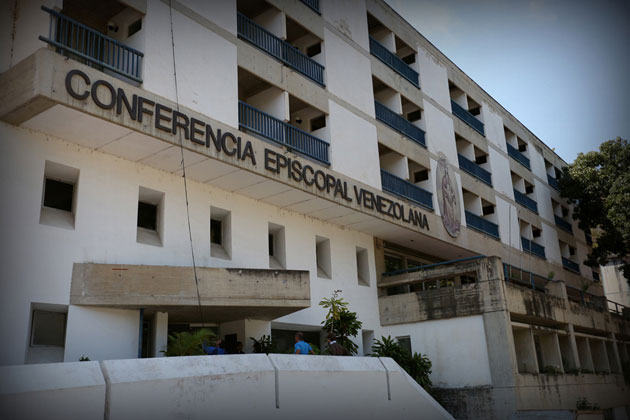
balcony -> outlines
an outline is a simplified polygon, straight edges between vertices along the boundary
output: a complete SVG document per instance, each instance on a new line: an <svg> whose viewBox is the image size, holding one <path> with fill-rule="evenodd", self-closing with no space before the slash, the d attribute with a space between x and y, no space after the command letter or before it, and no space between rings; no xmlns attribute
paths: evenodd
<svg viewBox="0 0 630 420"><path fill-rule="evenodd" d="M545 248L542 246L524 237L521 237L522 247L524 251L539 257L546 260Z"/></svg>
<svg viewBox="0 0 630 420"><path fill-rule="evenodd" d="M548 184L553 188L558 191L560 191L559 186L558 180L550 175L548 173L547 176Z"/></svg>
<svg viewBox="0 0 630 420"><path fill-rule="evenodd" d="M376 57L399 74L415 86L419 87L419 74L406 63L396 55L390 51L377 41L370 36L369 39L370 49L370 53Z"/></svg>
<svg viewBox="0 0 630 420"><path fill-rule="evenodd" d="M596 310L601 311L606 311L608 306L607 303L607 299L603 296L598 296L570 286L566 286L566 291L569 302L570 301L578 303L583 306L589 307Z"/></svg>
<svg viewBox="0 0 630 420"><path fill-rule="evenodd" d="M508 152L508 155L513 158L518 162L529 170L530 170L530 160L525 155L518 151L515 147L508 143L506 143Z"/></svg>
<svg viewBox="0 0 630 420"><path fill-rule="evenodd" d="M588 245L592 247L593 246L593 242L592 235L588 233L585 232L585 238L587 245Z"/></svg>
<svg viewBox="0 0 630 420"><path fill-rule="evenodd" d="M319 7L319 0L301 0L303 4L304 4L310 8L318 14L322 15L321 14Z"/></svg>
<svg viewBox="0 0 630 420"><path fill-rule="evenodd" d="M515 189L514 190L515 201L522 205L526 207L535 213L538 214L537 203L533 200L523 193Z"/></svg>
<svg viewBox="0 0 630 420"><path fill-rule="evenodd" d="M242 101L239 101L239 126L280 144L292 150L300 153L325 164L329 166L328 150L329 144L322 140L298 128L284 122Z"/></svg>
<svg viewBox="0 0 630 420"><path fill-rule="evenodd" d="M50 22L48 38L40 36L39 39L55 47L62 53L94 67L111 71L141 84L141 65L143 53L86 26L77 21L42 5L41 9L50 14Z"/></svg>
<svg viewBox="0 0 630 420"><path fill-rule="evenodd" d="M569 222L556 215L554 215L555 223L558 227L572 234L573 232L572 228L572 224Z"/></svg>
<svg viewBox="0 0 630 420"><path fill-rule="evenodd" d="M382 188L383 190L410 200L430 210L433 210L432 193L425 190L415 185L384 170L381 170L381 174Z"/></svg>
<svg viewBox="0 0 630 420"><path fill-rule="evenodd" d="M411 123L401 116L391 110L384 105L377 101L375 101L375 111L376 119L380 121L409 138L421 146L426 147L425 134L423 130Z"/></svg>
<svg viewBox="0 0 630 420"><path fill-rule="evenodd" d="M472 161L460 154L458 154L459 166L460 168L474 177L485 183L490 186L492 185L491 173L487 171Z"/></svg>
<svg viewBox="0 0 630 420"><path fill-rule="evenodd" d="M484 124L480 121L473 115L461 106L455 102L451 100L452 109L452 113L461 119L461 120L485 137Z"/></svg>
<svg viewBox="0 0 630 420"><path fill-rule="evenodd" d="M241 13L237 13L237 31L239 38L244 39L282 62L293 69L319 84L325 87L324 78L324 67L301 52L288 43L274 35Z"/></svg>
<svg viewBox="0 0 630 420"><path fill-rule="evenodd" d="M467 226L490 236L496 239L500 239L499 233L499 229L498 225L468 211L465 211L466 222Z"/></svg>
<svg viewBox="0 0 630 420"><path fill-rule="evenodd" d="M567 258L563 257L562 258L562 262L563 268L564 268L575 273L580 274L579 264Z"/></svg>

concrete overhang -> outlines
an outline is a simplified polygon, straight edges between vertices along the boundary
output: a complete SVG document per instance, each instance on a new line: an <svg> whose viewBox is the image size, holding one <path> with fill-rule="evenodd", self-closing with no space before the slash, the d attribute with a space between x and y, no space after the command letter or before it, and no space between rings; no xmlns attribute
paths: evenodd
<svg viewBox="0 0 630 420"><path fill-rule="evenodd" d="M73 269L69 304L77 305L144 310L169 312L169 322L187 321L223 322L248 318L270 320L310 307L310 280L308 271L288 270L196 267L199 294L198 296L193 267L75 263Z"/></svg>
<svg viewBox="0 0 630 420"><path fill-rule="evenodd" d="M78 99L69 94L66 85L66 77L71 70L81 70L92 82L102 80L116 89L123 89L127 97L140 96L149 101L166 107L208 124L215 130L230 132L251 144L256 163L186 139L182 139L187 177L205 183L282 208L378 237L390 242L449 259L471 256L479 253L502 255L503 247L499 241L489 241L483 235L464 227L458 238L450 238L438 215L401 198L365 184L293 153L288 149L236 129L178 104L61 55L48 48L42 48L0 76L0 120L10 124L35 130L88 148L120 157L178 175L182 174L179 136L156 127L153 116L146 115L143 121L134 120L126 113L97 106L92 99ZM283 171L279 173L265 168L265 153L267 151L310 165L315 170L330 175L347 187L347 197L294 180ZM410 210L425 218L429 228L394 217L389 207L378 209L376 205L369 206L357 197L356 191L361 190L373 197L381 197L387 202L403 206L405 217ZM85 91L87 86L79 76L71 78L76 93ZM100 84L104 93L108 90Z"/></svg>

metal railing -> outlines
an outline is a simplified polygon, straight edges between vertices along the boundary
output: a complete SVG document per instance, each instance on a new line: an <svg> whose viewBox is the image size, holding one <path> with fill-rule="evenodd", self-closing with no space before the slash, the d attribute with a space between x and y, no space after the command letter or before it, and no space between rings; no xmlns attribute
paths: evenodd
<svg viewBox="0 0 630 420"><path fill-rule="evenodd" d="M301 0L302 2L303 3L316 12L316 13L321 14L319 7L319 0Z"/></svg>
<svg viewBox="0 0 630 420"><path fill-rule="evenodd" d="M468 125L478 132L483 136L485 136L484 124L472 114L454 101L451 100L452 109L452 113L458 117Z"/></svg>
<svg viewBox="0 0 630 420"><path fill-rule="evenodd" d="M547 173L547 177L548 183L550 186L558 191L560 190L559 187L559 183L557 179L548 174Z"/></svg>
<svg viewBox="0 0 630 420"><path fill-rule="evenodd" d="M514 190L515 201L519 203L533 211L533 212L538 213L537 204L537 202L528 197L527 196L527 195L515 189Z"/></svg>
<svg viewBox="0 0 630 420"><path fill-rule="evenodd" d="M516 148L510 144L506 142L508 153L508 155L513 158L522 165L528 169L530 169L530 162L529 158L528 158Z"/></svg>
<svg viewBox="0 0 630 420"><path fill-rule="evenodd" d="M482 217L468 211L465 211L466 222L467 226L474 229L491 236L497 239L500 239L499 233L499 229L498 225L485 219Z"/></svg>
<svg viewBox="0 0 630 420"><path fill-rule="evenodd" d="M594 281L599 282L601 281L600 274L598 272L594 271L592 271L592 276Z"/></svg>
<svg viewBox="0 0 630 420"><path fill-rule="evenodd" d="M579 264L565 257L562 257L562 264L564 268L570 271L572 271L579 274L580 273Z"/></svg>
<svg viewBox="0 0 630 420"><path fill-rule="evenodd" d="M408 199L428 209L433 210L432 193L384 170L381 170L382 189L389 192Z"/></svg>
<svg viewBox="0 0 630 420"><path fill-rule="evenodd" d="M370 36L369 39L370 53L376 57L399 74L417 87L419 87L419 74L400 58Z"/></svg>
<svg viewBox="0 0 630 420"><path fill-rule="evenodd" d="M425 136L424 131L410 122L400 115L391 110L381 103L375 100L375 113L376 119L382 122L424 147L426 147Z"/></svg>
<svg viewBox="0 0 630 420"><path fill-rule="evenodd" d="M547 293L546 284L552 280L544 277L508 264L503 263L504 275L506 282L515 284L532 289L542 293Z"/></svg>
<svg viewBox="0 0 630 420"><path fill-rule="evenodd" d="M141 64L143 53L101 33L79 22L42 5L41 9L50 14L50 22L48 38L39 35L39 39L55 47L66 54L93 67L110 70L137 82L141 83Z"/></svg>
<svg viewBox="0 0 630 420"><path fill-rule="evenodd" d="M524 251L545 259L546 259L545 248L531 240L521 236L522 246Z"/></svg>
<svg viewBox="0 0 630 420"><path fill-rule="evenodd" d="M567 297L569 301L575 302L587 307L601 311L605 311L608 309L607 300L604 296L597 296L574 287L566 285Z"/></svg>
<svg viewBox="0 0 630 420"><path fill-rule="evenodd" d="M627 317L625 318L630 319L630 308L622 304L609 300L607 300L607 303L608 311L612 313L617 315Z"/></svg>
<svg viewBox="0 0 630 420"><path fill-rule="evenodd" d="M586 232L585 233L585 238L587 245L592 246L593 244L593 242L592 235Z"/></svg>
<svg viewBox="0 0 630 420"><path fill-rule="evenodd" d="M491 173L481 167L474 162L468 159L462 155L458 153L459 166L461 169L478 179L490 186L492 186L492 182Z"/></svg>
<svg viewBox="0 0 630 420"><path fill-rule="evenodd" d="M239 126L283 145L293 150L323 163L329 165L328 152L329 144L322 140L298 128L284 122L242 101L239 101L238 113L239 115Z"/></svg>
<svg viewBox="0 0 630 420"><path fill-rule="evenodd" d="M249 42L317 83L324 86L324 66L318 63L304 54L287 42L279 38L241 13L237 13L237 32L239 37Z"/></svg>
<svg viewBox="0 0 630 420"><path fill-rule="evenodd" d="M487 257L484 255L478 255L476 256L463 258L424 265L417 266L410 268L398 270L387 272L382 273L383 276L394 276L404 274L412 273L422 271L436 267L445 265L449 265L462 263Z"/></svg>
<svg viewBox="0 0 630 420"><path fill-rule="evenodd" d="M562 229L570 233L573 233L572 224L557 215L554 215L555 222L556 226L560 227Z"/></svg>

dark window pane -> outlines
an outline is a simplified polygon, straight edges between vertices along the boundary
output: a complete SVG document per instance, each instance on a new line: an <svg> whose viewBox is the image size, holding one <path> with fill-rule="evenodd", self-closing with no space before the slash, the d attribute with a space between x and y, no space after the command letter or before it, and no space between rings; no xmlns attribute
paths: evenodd
<svg viewBox="0 0 630 420"><path fill-rule="evenodd" d="M215 244L222 245L222 221L213 219L211 219L211 243Z"/></svg>
<svg viewBox="0 0 630 420"><path fill-rule="evenodd" d="M417 121L421 119L421 110L414 110L416 111L409 112L407 115L407 119L409 122L413 122Z"/></svg>
<svg viewBox="0 0 630 420"><path fill-rule="evenodd" d="M321 53L321 43L317 43L317 44L312 45L306 49L306 54L308 57L312 57Z"/></svg>
<svg viewBox="0 0 630 420"><path fill-rule="evenodd" d="M411 54L402 58L402 59L407 65L411 64L415 62L415 54Z"/></svg>
<svg viewBox="0 0 630 420"><path fill-rule="evenodd" d="M403 263L402 258L397 257L389 255L385 255L385 268L386 272L391 272L395 271L400 270L403 268Z"/></svg>
<svg viewBox="0 0 630 420"><path fill-rule="evenodd" d="M143 202L139 202L138 207L138 213L137 226L143 228L151 230L156 230L157 224L157 206L149 203Z"/></svg>
<svg viewBox="0 0 630 420"><path fill-rule="evenodd" d="M487 162L487 155L479 155L481 156L477 156L475 160L475 163L479 165L483 164Z"/></svg>
<svg viewBox="0 0 630 420"><path fill-rule="evenodd" d="M313 131L317 130L326 126L326 123L325 116L321 116L315 118L310 121L311 127L311 131Z"/></svg>
<svg viewBox="0 0 630 420"><path fill-rule="evenodd" d="M416 183L428 180L429 178L428 170L420 170L422 171L418 171L414 172L413 180L415 180L412 182Z"/></svg>
<svg viewBox="0 0 630 420"><path fill-rule="evenodd" d="M34 310L33 312L32 329L32 345L55 346L64 346L65 338L66 314L64 313Z"/></svg>
<svg viewBox="0 0 630 420"><path fill-rule="evenodd" d="M67 183L46 178L45 183L44 206L66 211L72 211L73 191L74 185Z"/></svg>
<svg viewBox="0 0 630 420"><path fill-rule="evenodd" d="M142 26L142 21L143 20L139 19L129 25L128 28L128 37L130 37L141 30Z"/></svg>
<svg viewBox="0 0 630 420"><path fill-rule="evenodd" d="M269 234L268 238L269 244L269 254L270 256L274 256L274 238L273 234Z"/></svg>

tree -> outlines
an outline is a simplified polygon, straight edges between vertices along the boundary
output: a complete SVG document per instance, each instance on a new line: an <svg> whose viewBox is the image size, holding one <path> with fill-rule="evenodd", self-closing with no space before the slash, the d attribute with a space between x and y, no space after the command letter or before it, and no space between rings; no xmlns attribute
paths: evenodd
<svg viewBox="0 0 630 420"><path fill-rule="evenodd" d="M341 290L335 290L330 298L325 298L320 301L319 305L328 310L325 320L322 322L324 331L334 334L338 343L352 354L357 354L358 346L349 338L356 336L362 327L362 322L358 320L357 314L348 310L348 303L338 296Z"/></svg>
<svg viewBox="0 0 630 420"><path fill-rule="evenodd" d="M559 180L561 195L569 200L574 206L573 218L579 220L579 227L587 233L596 228L593 249L584 263L590 266L604 265L612 258L618 258L625 262L622 268L625 278L630 279L630 214L630 145L628 140L619 138L601 143L598 151L579 154L574 163L565 167Z"/></svg>

